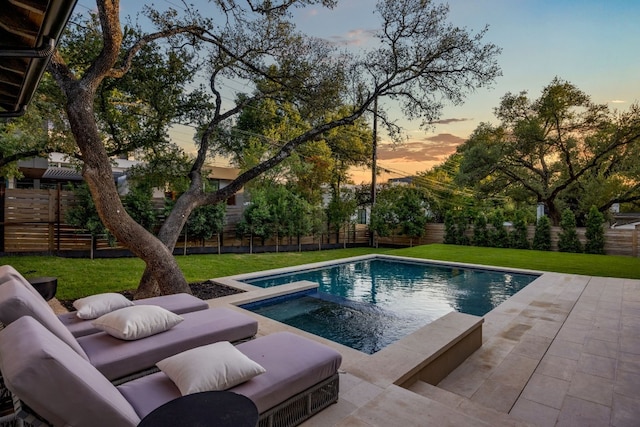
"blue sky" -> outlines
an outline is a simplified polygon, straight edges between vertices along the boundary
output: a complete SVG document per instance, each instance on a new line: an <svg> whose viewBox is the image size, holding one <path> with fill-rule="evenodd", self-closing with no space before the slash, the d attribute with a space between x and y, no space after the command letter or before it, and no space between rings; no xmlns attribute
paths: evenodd
<svg viewBox="0 0 640 427"><path fill-rule="evenodd" d="M640 10L639 1L614 0L610 2L590 0L450 0L450 23L477 32L488 24L489 30L485 39L500 46L503 50L498 60L503 73L490 89L482 89L471 95L463 106L447 107L442 117L444 123L427 132L420 131L416 124L406 123L409 139L403 147L393 150L382 148L380 164L395 172L392 177L427 169L455 150L455 146L466 139L479 123L484 121L496 123L493 111L505 93L526 90L534 98L556 76L571 82L591 96L595 103L608 103L611 108L625 111L632 103L640 101ZM375 0L341 0L337 9L308 8L296 12L296 21L301 31L339 43L366 46L370 42L371 31L379 27L379 19L373 14ZM367 178L369 172L363 171L355 176L356 182Z"/></svg>

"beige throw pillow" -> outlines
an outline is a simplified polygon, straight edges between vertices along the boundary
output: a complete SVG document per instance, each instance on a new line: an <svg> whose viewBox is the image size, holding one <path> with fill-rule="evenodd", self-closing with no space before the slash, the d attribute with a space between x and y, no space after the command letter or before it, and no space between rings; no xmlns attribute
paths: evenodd
<svg viewBox="0 0 640 427"><path fill-rule="evenodd" d="M121 294L117 293L102 293L78 299L72 304L77 311L77 317L87 320L91 319L95 319L103 315L118 309L135 305L135 304Z"/></svg>
<svg viewBox="0 0 640 427"><path fill-rule="evenodd" d="M183 321L182 317L171 312L159 306L147 305L137 305L130 307L123 308L106 314L91 322L95 327L117 338L125 340L135 340L143 338L166 331Z"/></svg>
<svg viewBox="0 0 640 427"><path fill-rule="evenodd" d="M192 349L167 358L157 363L156 366L170 378L184 395L205 391L214 391L225 390L242 383L266 371L262 366L250 359L228 342L224 341Z"/></svg>

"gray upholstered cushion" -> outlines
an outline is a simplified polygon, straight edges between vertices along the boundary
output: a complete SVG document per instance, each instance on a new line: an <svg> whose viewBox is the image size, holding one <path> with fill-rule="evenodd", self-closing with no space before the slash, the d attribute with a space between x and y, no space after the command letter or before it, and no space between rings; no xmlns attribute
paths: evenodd
<svg viewBox="0 0 640 427"><path fill-rule="evenodd" d="M69 331L52 312L43 307L41 303L42 298L38 299L21 284L12 279L0 285L0 322L7 325L13 322L23 316L31 316L64 342L75 351L84 358L88 359L87 355Z"/></svg>
<svg viewBox="0 0 640 427"><path fill-rule="evenodd" d="M183 321L169 330L149 337L134 341L123 341L104 333L98 333L80 337L77 340L88 356L91 363L110 380L117 379L145 369L154 367L155 363L165 358L189 349L221 341L229 341L233 342L251 337L256 334L258 326L257 321L252 317L232 309L224 308L212 308L182 315Z"/></svg>
<svg viewBox="0 0 640 427"><path fill-rule="evenodd" d="M337 373L342 361L341 354L330 347L300 336L287 332L282 332L271 334L236 346L241 352L264 367L265 373L229 390L249 397L255 403L261 413Z"/></svg>
<svg viewBox="0 0 640 427"><path fill-rule="evenodd" d="M155 297L136 300L132 301L137 305L156 305L164 308L176 314L180 314L208 309L209 305L203 300L191 295L184 293L177 293L179 294L166 295Z"/></svg>
<svg viewBox="0 0 640 427"><path fill-rule="evenodd" d="M163 372L153 373L122 384L117 387L120 392L130 403L140 418L143 418L155 409L164 404L181 396L180 390Z"/></svg>
<svg viewBox="0 0 640 427"><path fill-rule="evenodd" d="M235 346L241 352L265 368L266 372L228 390L248 396L256 405L261 413L281 403L287 399L328 378L336 373L341 363L341 354L329 347L303 337L287 332L280 332L257 338ZM141 418L159 406L180 396L180 390L164 373L160 372L120 385L118 388L134 408Z"/></svg>
<svg viewBox="0 0 640 427"><path fill-rule="evenodd" d="M175 294L136 300L132 301L136 305L156 305L164 308L176 314L180 314L208 309L209 307L206 302L194 296L183 293ZM90 321L86 321L77 317L75 312L71 312L57 315L61 322L67 327L74 337L78 337L100 332L100 330L94 327Z"/></svg>
<svg viewBox="0 0 640 427"><path fill-rule="evenodd" d="M1 284L7 281L13 280L21 284L33 294L41 303L44 307L53 313L53 310L39 292L14 268L9 265L0 266L0 284Z"/></svg>
<svg viewBox="0 0 640 427"><path fill-rule="evenodd" d="M132 407L111 383L86 361L31 317L22 317L0 331L0 367L7 387L42 417L57 426L90 426L94 427L135 426L141 421Z"/></svg>

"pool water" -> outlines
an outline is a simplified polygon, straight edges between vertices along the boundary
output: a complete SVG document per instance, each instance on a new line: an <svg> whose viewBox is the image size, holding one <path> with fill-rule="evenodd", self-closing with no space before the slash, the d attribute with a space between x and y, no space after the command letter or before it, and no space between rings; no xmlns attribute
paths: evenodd
<svg viewBox="0 0 640 427"><path fill-rule="evenodd" d="M375 258L369 260L344 263L320 269L302 271L289 274L251 279L242 281L256 286L269 287L304 280L320 283L318 291L299 293L287 298L281 298L250 304L243 307L262 315L370 354L379 350L449 312L453 311L482 316L536 279L537 275L490 270L453 267L426 263Z"/></svg>

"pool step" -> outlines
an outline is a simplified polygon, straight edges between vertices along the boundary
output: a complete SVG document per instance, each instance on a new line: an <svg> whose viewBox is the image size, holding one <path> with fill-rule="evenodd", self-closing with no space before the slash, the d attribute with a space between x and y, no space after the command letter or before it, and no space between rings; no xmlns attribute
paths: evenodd
<svg viewBox="0 0 640 427"><path fill-rule="evenodd" d="M476 403L464 397L432 385L422 381L417 381L410 386L406 388L415 393L433 400L467 415L488 423L493 426L506 426L521 427L530 426L530 424L514 418L507 414L499 412Z"/></svg>

